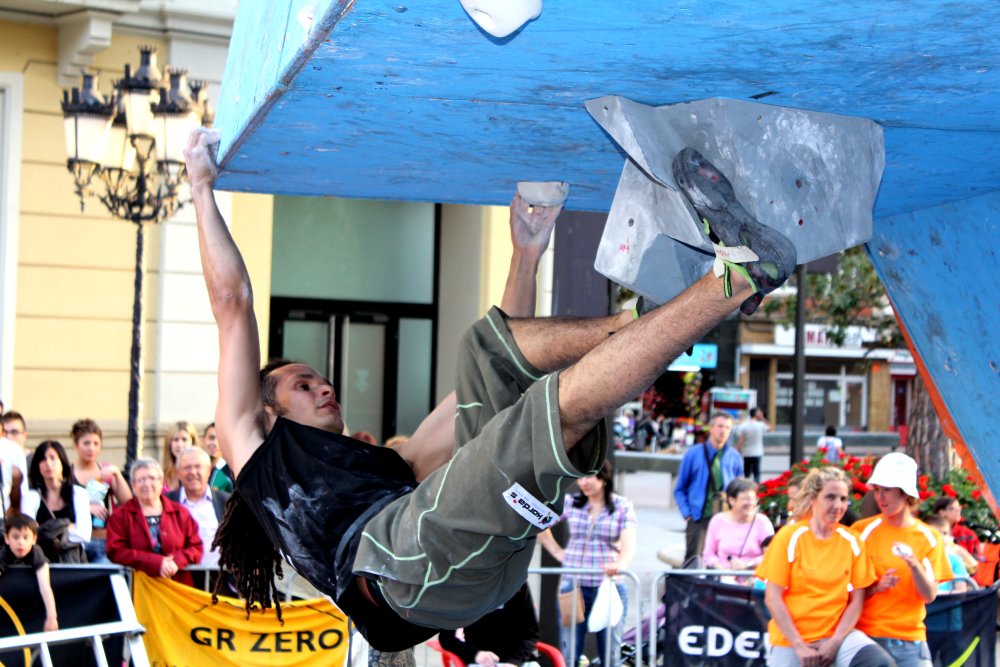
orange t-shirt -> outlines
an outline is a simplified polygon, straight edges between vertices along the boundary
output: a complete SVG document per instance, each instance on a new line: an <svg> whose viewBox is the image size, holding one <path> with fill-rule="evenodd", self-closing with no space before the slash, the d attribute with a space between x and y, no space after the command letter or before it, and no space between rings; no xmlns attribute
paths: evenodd
<svg viewBox="0 0 1000 667"><path fill-rule="evenodd" d="M918 520L908 528L897 528L888 524L881 514L854 523L851 528L865 545L879 580L889 568L894 568L899 581L895 587L867 597L857 628L870 636L915 641L927 640L924 620L926 613L925 603L916 590L910 570L903 559L892 553L893 544L899 542L907 544L913 551L914 555L937 582L947 581L953 579L941 535L934 529Z"/></svg>
<svg viewBox="0 0 1000 667"><path fill-rule="evenodd" d="M804 641L809 643L832 636L847 605L852 590L865 588L876 580L875 573L860 541L846 527L838 526L830 538L820 539L811 531L808 521L801 521L781 528L774 537L755 573L758 578L785 588L783 599L796 628ZM772 619L768 626L770 644L777 646L791 646L791 642L781 633Z"/></svg>

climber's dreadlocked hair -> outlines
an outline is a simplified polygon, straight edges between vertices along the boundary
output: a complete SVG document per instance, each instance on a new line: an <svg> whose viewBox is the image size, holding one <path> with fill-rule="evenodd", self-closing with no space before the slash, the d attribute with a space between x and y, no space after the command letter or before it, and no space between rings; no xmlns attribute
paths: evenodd
<svg viewBox="0 0 1000 667"><path fill-rule="evenodd" d="M256 518L242 499L238 490L234 490L226 504L225 511L212 544L212 548L220 548L219 570L229 571L234 576L239 596L245 600L247 616L259 606L262 611L274 605L279 622L283 625L281 605L275 578L283 578L280 556ZM212 603L217 604L223 579L220 575L213 589Z"/></svg>

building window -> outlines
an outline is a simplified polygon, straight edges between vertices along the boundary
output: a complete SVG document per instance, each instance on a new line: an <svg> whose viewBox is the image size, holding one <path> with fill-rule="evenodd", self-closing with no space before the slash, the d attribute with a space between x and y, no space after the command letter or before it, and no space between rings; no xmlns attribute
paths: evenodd
<svg viewBox="0 0 1000 667"><path fill-rule="evenodd" d="M846 366L841 365L839 374L807 373L804 395L805 405L805 427L820 430L825 426L832 425L844 430L867 430L867 378L863 375L848 375ZM776 394L776 424L790 425L791 421L793 394L793 374L780 372L776 376L777 383Z"/></svg>

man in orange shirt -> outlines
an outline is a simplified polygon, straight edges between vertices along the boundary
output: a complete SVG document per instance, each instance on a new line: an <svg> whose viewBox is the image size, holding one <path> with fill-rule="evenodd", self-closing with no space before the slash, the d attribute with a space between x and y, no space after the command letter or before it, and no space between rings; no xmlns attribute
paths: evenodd
<svg viewBox="0 0 1000 667"><path fill-rule="evenodd" d="M932 661L926 638L925 605L935 599L939 582L953 579L940 533L912 516L911 508L920 502L917 487L917 463L910 457L897 451L881 457L868 482L873 489L881 514L854 523L852 528L864 544L876 570L878 582L869 588L857 627L874 639L890 653L900 667L931 667Z"/></svg>

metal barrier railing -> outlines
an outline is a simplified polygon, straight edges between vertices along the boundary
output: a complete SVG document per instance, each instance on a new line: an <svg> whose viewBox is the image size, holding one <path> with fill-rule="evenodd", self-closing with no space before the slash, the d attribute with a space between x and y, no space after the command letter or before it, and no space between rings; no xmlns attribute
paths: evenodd
<svg viewBox="0 0 1000 667"><path fill-rule="evenodd" d="M48 647L85 640L92 641L96 664L105 667L109 664L103 648L102 638L123 634L134 667L149 667L149 662L142 639L145 629L138 621L131 599L130 584L125 578L132 573L128 568L120 568L120 573L110 574L110 580L121 621L70 629L36 633L0 638L0 652L25 648L38 647L41 664L45 667L51 667L52 662ZM636 601L626 611L625 626L629 627L629 616L639 645L635 654L635 667L642 667L645 659L651 667L657 665L658 653L659 608L662 602L661 587L668 576L719 578L723 576L748 577L754 573L750 570L676 569L659 572L651 581L647 600L642 599L640 578L632 571L623 571L619 573L629 584L628 599ZM540 567L529 569L528 574L541 577L555 575L604 575L601 569ZM292 584L297 575L294 571L288 571L284 592L286 600L291 599ZM211 573L220 571L218 567L193 565L186 567L186 571ZM78 569L107 569L107 565L82 565L53 565L57 568ZM575 632L570 631L569 656L576 660ZM604 665L614 667L618 660L611 661L610 650L601 658ZM605 645L611 649L611 628L607 628ZM960 579L969 583L972 590L979 588L973 579L967 577ZM209 590L209 577L205 576L204 589ZM574 596L572 614L576 613ZM567 667L578 667L567 662Z"/></svg>
<svg viewBox="0 0 1000 667"><path fill-rule="evenodd" d="M212 593L211 579L210 575L221 571L218 566L190 565L183 569L188 572L206 574L200 587L204 592ZM289 567L285 567L285 576L282 580L282 594L285 602L293 600L293 589L295 582L299 575ZM316 597L322 597L323 593L316 591Z"/></svg>
<svg viewBox="0 0 1000 667"><path fill-rule="evenodd" d="M43 667L52 667L53 663L48 646L91 640L95 661L99 667L108 667L107 657L104 650L102 638L122 634L134 667L149 667L149 662L141 636L145 633L145 628L138 622L132 602L128 584L123 574L110 574L110 582L121 620L117 622L98 624L76 628L43 632L0 638L0 651L15 650L25 648L38 647L40 659ZM106 569L107 566L93 566L81 565L63 566L55 565L54 567Z"/></svg>
<svg viewBox="0 0 1000 667"><path fill-rule="evenodd" d="M634 619L634 625L638 637L641 630L643 617L642 612L641 586L640 579L633 571L624 570L617 573L633 585L634 596L629 594L629 599L635 600L635 604L630 605L626 612L626 617L631 613ZM559 575L604 575L604 570L600 568L580 568L540 567L528 569L529 575ZM613 667L618 664L621 656L617 656L611 661L612 637L613 628L604 629L606 653L602 658L602 664L608 667ZM570 659L567 663L567 667L577 667L577 659L576 635L575 628L560 628L566 630L570 639L568 654ZM575 619L577 597L574 596L571 611L571 617ZM642 657L637 651L635 667L642 667Z"/></svg>

